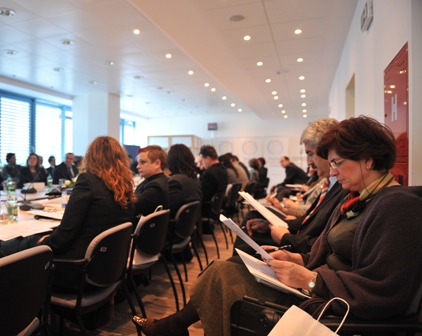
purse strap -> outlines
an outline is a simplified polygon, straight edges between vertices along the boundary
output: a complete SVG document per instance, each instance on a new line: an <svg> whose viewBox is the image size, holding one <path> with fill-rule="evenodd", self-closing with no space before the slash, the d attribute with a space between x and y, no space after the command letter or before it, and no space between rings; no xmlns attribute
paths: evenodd
<svg viewBox="0 0 422 336"><path fill-rule="evenodd" d="M332 301L337 300L342 301L347 307L346 313L345 314L343 318L335 332L337 335L337 333L340 329L344 323L348 315L350 308L348 302L343 299L338 297L334 297L326 303L326 304L319 315L317 319L317 321L319 321L326 309L332 302Z"/></svg>

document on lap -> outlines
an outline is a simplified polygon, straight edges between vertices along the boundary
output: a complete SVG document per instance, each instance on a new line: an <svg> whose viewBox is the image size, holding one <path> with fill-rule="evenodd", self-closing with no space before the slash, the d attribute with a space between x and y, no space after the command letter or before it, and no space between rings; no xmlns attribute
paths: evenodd
<svg viewBox="0 0 422 336"><path fill-rule="evenodd" d="M280 291L293 294L299 297L308 299L310 296L307 295L296 289L291 287L284 284L277 278L276 274L272 268L264 262L255 258L240 250L236 248L236 250L242 260L250 273L254 276L256 281L262 284Z"/></svg>
<svg viewBox="0 0 422 336"><path fill-rule="evenodd" d="M272 212L265 206L253 198L249 193L243 192L242 191L238 193L253 207L266 219L273 225L278 226L283 226L287 228L288 224L285 222L275 214Z"/></svg>

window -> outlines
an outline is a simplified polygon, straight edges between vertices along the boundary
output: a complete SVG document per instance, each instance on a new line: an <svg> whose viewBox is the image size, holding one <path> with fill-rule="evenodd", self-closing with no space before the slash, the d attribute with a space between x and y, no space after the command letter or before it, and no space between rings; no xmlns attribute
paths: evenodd
<svg viewBox="0 0 422 336"><path fill-rule="evenodd" d="M133 121L125 119L121 119L120 126L120 140L121 144L126 145L135 145L135 135L136 125L135 121Z"/></svg>

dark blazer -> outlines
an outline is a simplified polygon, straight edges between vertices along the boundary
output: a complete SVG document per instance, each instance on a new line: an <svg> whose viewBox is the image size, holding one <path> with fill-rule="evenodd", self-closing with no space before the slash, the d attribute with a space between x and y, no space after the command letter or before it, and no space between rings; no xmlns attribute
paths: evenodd
<svg viewBox="0 0 422 336"><path fill-rule="evenodd" d="M55 167L51 167L51 166L47 168L46 169L47 174L50 174L53 178L54 174L54 171Z"/></svg>
<svg viewBox="0 0 422 336"><path fill-rule="evenodd" d="M205 170L202 176L201 181L202 192L203 196L202 213L202 217L206 217L209 215L211 207L210 208L210 203L205 203L211 201L212 197L217 193L226 190L228 183L228 175L227 170L221 163L216 163Z"/></svg>
<svg viewBox="0 0 422 336"><path fill-rule="evenodd" d="M54 171L53 180L53 184L58 184L60 179L72 180L72 177L69 172L65 163L63 161L62 163L55 167ZM73 165L71 166L75 177L78 175L78 170L76 166Z"/></svg>
<svg viewBox="0 0 422 336"><path fill-rule="evenodd" d="M183 205L191 202L198 201L202 201L202 191L200 183L197 178L191 178L184 174L175 174L169 178L168 182L168 186L170 198L169 208L170 210L170 218L174 218L179 208Z"/></svg>
<svg viewBox="0 0 422 336"><path fill-rule="evenodd" d="M283 186L286 184L304 184L307 182L308 178L307 174L299 167L297 167L294 163L290 163L285 169L286 175L285 180L281 183L276 186Z"/></svg>
<svg viewBox="0 0 422 336"><path fill-rule="evenodd" d="M47 176L46 172L44 168L40 168L36 174L31 173L30 169L25 166L20 169L19 179L17 183L17 188L19 189L23 188L24 183L33 182L42 182L46 183L47 181Z"/></svg>
<svg viewBox="0 0 422 336"><path fill-rule="evenodd" d="M89 172L80 174L70 197L60 225L56 228L50 236L43 240L41 244L51 246L55 258L70 259L79 259L84 257L86 249L93 238L102 232L108 229L118 225L132 220L134 212L134 207L132 203L124 209L114 201L114 194L99 177ZM61 267L54 282L55 286L66 288L75 288L72 269L68 267Z"/></svg>
<svg viewBox="0 0 422 336"><path fill-rule="evenodd" d="M144 216L148 215L154 212L158 205L162 205L164 210L169 208L169 191L168 187L167 178L163 173L159 173L150 177L146 179L136 188L135 193L137 199L135 205L135 216L143 215ZM133 223L135 227L138 222L139 218L133 219Z"/></svg>

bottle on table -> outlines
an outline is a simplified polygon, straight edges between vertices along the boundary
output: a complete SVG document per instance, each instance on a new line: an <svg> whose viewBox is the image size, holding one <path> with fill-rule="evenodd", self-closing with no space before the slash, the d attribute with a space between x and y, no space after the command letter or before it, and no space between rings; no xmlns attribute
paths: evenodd
<svg viewBox="0 0 422 336"><path fill-rule="evenodd" d="M8 224L9 222L8 215L8 211L7 204L6 200L1 200L0 203L0 225Z"/></svg>
<svg viewBox="0 0 422 336"><path fill-rule="evenodd" d="M49 191L51 190L53 182L53 178L52 178L51 174L48 174L47 181L47 186Z"/></svg>
<svg viewBox="0 0 422 336"><path fill-rule="evenodd" d="M7 206L8 218L9 222L13 222L17 221L18 215L18 205L16 192L14 189L10 189L8 192L7 201Z"/></svg>

